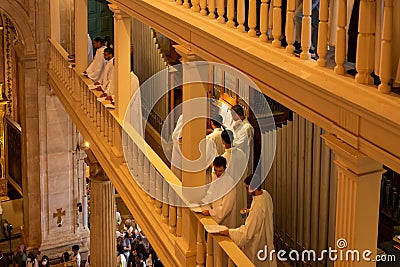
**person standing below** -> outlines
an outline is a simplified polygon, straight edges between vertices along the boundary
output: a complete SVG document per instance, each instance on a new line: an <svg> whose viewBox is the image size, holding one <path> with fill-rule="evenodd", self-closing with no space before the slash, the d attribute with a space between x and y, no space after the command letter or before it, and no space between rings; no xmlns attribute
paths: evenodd
<svg viewBox="0 0 400 267"><path fill-rule="evenodd" d="M94 85L99 85L96 89L96 90L103 91L107 86L110 81L112 73L114 70L114 52L112 48L105 48L103 54L105 62L105 66L103 72L99 81L95 82Z"/></svg>
<svg viewBox="0 0 400 267"><path fill-rule="evenodd" d="M40 267L46 267L50 266L49 257L47 255L43 255L41 259Z"/></svg>
<svg viewBox="0 0 400 267"><path fill-rule="evenodd" d="M237 148L241 149L245 154L248 159L247 167L248 169L248 173L253 173L253 145L254 129L245 116L243 107L239 105L234 105L231 109L231 115L233 119L233 123L232 127L234 135L234 139L232 145Z"/></svg>
<svg viewBox="0 0 400 267"><path fill-rule="evenodd" d="M24 244L20 244L17 251L16 255L14 259L14 266L17 267L25 267L26 265L27 256L26 255L24 249L25 251L25 247Z"/></svg>
<svg viewBox="0 0 400 267"><path fill-rule="evenodd" d="M223 130L221 127L222 127L222 117L221 115L217 115L214 119L211 119L211 126L213 130L207 137L208 140L212 140L215 144L216 145L217 155L219 155L219 156L223 154L225 150L224 146L222 143L221 134Z"/></svg>
<svg viewBox="0 0 400 267"><path fill-rule="evenodd" d="M36 255L33 251L29 252L26 263L26 267L39 267L39 263L36 257Z"/></svg>
<svg viewBox="0 0 400 267"><path fill-rule="evenodd" d="M273 205L272 198L268 192L261 189L261 182L258 176L254 175L255 176L248 176L245 180L245 184L249 195L253 196L253 200L249 211L248 212L248 217L244 225L243 225L238 228L221 231L220 234L229 236L241 249L256 266L276 267L277 263L275 257L271 262L268 254L265 261L258 260L258 251L265 249L266 245L269 252L274 249L274 245L273 241L274 237L273 222Z"/></svg>
<svg viewBox="0 0 400 267"><path fill-rule="evenodd" d="M210 216L218 223L224 225L228 227L236 227L236 193L235 184L232 178L225 172L226 168L226 159L221 156L217 156L213 162L214 170L212 182L208 190L206 195L201 202L205 204L209 204L209 209L203 210L202 214L206 216Z"/></svg>
<svg viewBox="0 0 400 267"><path fill-rule="evenodd" d="M90 64L84 73L86 76L95 82L99 81L102 75L105 66L104 51L107 48L103 45L103 41L100 37L96 37L94 40L93 45L96 50L96 53L92 63Z"/></svg>
<svg viewBox="0 0 400 267"><path fill-rule="evenodd" d="M78 246L80 245L73 245L72 248L73 255L72 259L75 263L76 261L76 266L79 267L80 267L81 261L81 256L79 252L80 247Z"/></svg>

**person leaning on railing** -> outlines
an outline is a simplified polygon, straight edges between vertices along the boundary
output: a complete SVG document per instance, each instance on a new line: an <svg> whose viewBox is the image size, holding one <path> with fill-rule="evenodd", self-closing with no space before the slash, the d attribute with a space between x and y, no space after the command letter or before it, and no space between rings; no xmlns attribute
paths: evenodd
<svg viewBox="0 0 400 267"><path fill-rule="evenodd" d="M265 253L275 250L273 241L274 237L273 222L273 205L272 198L268 192L261 189L261 179L256 175L246 177L244 182L246 186L248 194L252 196L253 200L245 224L238 228L221 231L220 234L229 236L242 250L253 263L257 266L277 267L277 263L274 254L272 262L269 257L271 256L267 255L265 261L261 261L258 257L260 249L264 252L266 245L268 249Z"/></svg>

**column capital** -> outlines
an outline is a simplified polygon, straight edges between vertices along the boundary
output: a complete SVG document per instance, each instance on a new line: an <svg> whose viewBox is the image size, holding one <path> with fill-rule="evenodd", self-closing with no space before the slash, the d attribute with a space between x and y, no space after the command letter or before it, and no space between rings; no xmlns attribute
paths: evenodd
<svg viewBox="0 0 400 267"><path fill-rule="evenodd" d="M173 45L178 54L182 56L181 61L183 63L194 61L203 61L203 59L202 59L194 53L192 51L189 43L185 43L187 44Z"/></svg>
<svg viewBox="0 0 400 267"><path fill-rule="evenodd" d="M114 13L114 18L118 20L120 19L124 19L131 18L131 16L125 12L120 9L118 5L112 3L108 5L110 10Z"/></svg>
<svg viewBox="0 0 400 267"><path fill-rule="evenodd" d="M84 159L86 164L89 166L90 172L90 179L102 182L109 181L109 179L98 161L93 153L91 149L88 148L84 150L86 153L87 157Z"/></svg>
<svg viewBox="0 0 400 267"><path fill-rule="evenodd" d="M350 171L359 176L364 174L368 174L374 172L383 172L382 164L369 157L347 143L332 134L325 134L321 136L325 141L326 145L334 152L337 157L337 159L335 163L340 165L344 168Z"/></svg>

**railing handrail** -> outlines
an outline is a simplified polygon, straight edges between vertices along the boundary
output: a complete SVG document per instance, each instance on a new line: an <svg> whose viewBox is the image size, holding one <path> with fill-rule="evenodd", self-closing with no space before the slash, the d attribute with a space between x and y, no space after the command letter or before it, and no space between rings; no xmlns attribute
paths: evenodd
<svg viewBox="0 0 400 267"><path fill-rule="evenodd" d="M147 143L133 127L128 126L128 132L133 141L150 162L167 182L177 185L181 185L182 183L151 147ZM213 237L220 247L237 266L243 266L250 267L254 265L247 257L241 249L235 244L233 240L228 237L217 235L213 235ZM195 216L202 225L218 225L214 219L196 213ZM49 41L60 54L63 55L64 60L68 61L68 54L58 42L53 39L49 39ZM117 122L117 126L123 128L123 121L118 117L114 111L106 109L107 112L112 115L113 119ZM75 70L74 72L76 77L82 80L86 84L86 88L91 83L90 79L83 76L79 71Z"/></svg>

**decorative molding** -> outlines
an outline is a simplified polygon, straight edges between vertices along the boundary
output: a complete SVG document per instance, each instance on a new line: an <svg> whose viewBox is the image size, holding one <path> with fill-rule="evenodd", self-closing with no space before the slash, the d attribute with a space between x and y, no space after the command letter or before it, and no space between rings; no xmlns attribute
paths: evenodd
<svg viewBox="0 0 400 267"><path fill-rule="evenodd" d="M338 125L343 128L354 134L358 135L359 134L359 130L360 116L353 113L345 109L341 108L339 110L339 114Z"/></svg>
<svg viewBox="0 0 400 267"><path fill-rule="evenodd" d="M3 24L4 56L4 72L5 70L4 77L4 92L8 100L8 105L6 109L6 115L14 119L13 114L13 105L14 101L13 86L13 76L12 69L13 71L12 64L13 64L12 59L12 55L13 51L12 46L12 33L11 29L13 26L11 20L4 14L2 14L4 25Z"/></svg>

